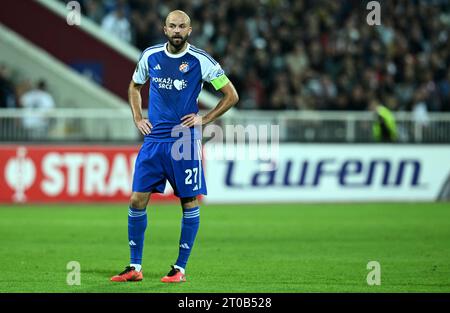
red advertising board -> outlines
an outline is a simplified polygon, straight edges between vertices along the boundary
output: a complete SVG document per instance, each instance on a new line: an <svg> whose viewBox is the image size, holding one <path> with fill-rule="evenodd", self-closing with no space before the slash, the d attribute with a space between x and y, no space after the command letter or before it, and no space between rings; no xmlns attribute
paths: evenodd
<svg viewBox="0 0 450 313"><path fill-rule="evenodd" d="M0 203L14 203L63 202L127 202L130 195L135 161L139 148L138 146L88 146L10 145L0 146L0 167L1 171L0 184ZM152 194L152 200L171 201L177 199L173 194L170 184L167 184L165 194Z"/></svg>

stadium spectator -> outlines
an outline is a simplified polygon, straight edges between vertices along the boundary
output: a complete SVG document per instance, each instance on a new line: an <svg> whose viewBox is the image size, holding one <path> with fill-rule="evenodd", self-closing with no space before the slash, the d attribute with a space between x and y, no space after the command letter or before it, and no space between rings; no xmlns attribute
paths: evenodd
<svg viewBox="0 0 450 313"><path fill-rule="evenodd" d="M98 24L102 24L101 23L105 14L104 9L100 1L96 0L86 0L85 3L85 13L87 17Z"/></svg>
<svg viewBox="0 0 450 313"><path fill-rule="evenodd" d="M101 26L106 31L127 42L131 42L131 29L130 24L125 14L125 7L122 5L118 5L117 8L103 18Z"/></svg>
<svg viewBox="0 0 450 313"><path fill-rule="evenodd" d="M17 100L16 102L15 88L13 83L11 79L10 78L10 72L6 65L2 64L0 66L0 108L15 108Z"/></svg>
<svg viewBox="0 0 450 313"><path fill-rule="evenodd" d="M27 110L27 113L23 119L23 126L27 131L31 139L45 139L48 134L50 123L50 119L46 117L46 113L54 108L55 106L54 100L52 96L47 90L45 81L41 80L37 83L37 87L26 92L21 96L20 101L23 108Z"/></svg>
<svg viewBox="0 0 450 313"><path fill-rule="evenodd" d="M387 107L380 104L378 100L374 99L369 103L370 110L374 112L376 116L374 120L373 127L373 134L375 141L380 142L395 142L397 139L397 128L395 119L391 111Z"/></svg>

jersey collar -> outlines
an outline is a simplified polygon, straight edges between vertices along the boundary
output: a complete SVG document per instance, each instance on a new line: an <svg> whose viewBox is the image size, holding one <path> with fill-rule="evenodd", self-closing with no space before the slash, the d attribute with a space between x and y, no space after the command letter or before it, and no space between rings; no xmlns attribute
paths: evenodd
<svg viewBox="0 0 450 313"><path fill-rule="evenodd" d="M180 53L176 54L173 54L169 52L167 48L168 42L166 42L164 46L164 51L167 56L171 58L179 58L185 55L188 51L190 47L190 45L188 42L184 51Z"/></svg>

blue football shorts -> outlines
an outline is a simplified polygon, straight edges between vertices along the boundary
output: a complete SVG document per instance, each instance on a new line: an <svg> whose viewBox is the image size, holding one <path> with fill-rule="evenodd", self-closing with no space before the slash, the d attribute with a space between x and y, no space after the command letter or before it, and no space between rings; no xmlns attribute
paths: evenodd
<svg viewBox="0 0 450 313"><path fill-rule="evenodd" d="M201 194L207 195L206 183L202 166L202 158L201 141L197 139L187 141L163 142L145 141L142 146L138 154L135 165L132 188L133 192L142 192L163 193L166 185L166 180L170 183L176 196L182 198L195 196Z"/></svg>

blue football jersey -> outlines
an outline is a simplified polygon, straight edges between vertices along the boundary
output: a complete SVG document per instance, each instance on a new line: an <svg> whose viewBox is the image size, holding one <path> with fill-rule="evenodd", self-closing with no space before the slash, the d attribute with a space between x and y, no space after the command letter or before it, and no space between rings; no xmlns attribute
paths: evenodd
<svg viewBox="0 0 450 313"><path fill-rule="evenodd" d="M151 133L145 136L146 141L176 141L186 129L182 129L180 125L182 116L192 113L198 113L198 98L204 81L211 82L217 90L225 85L226 76L220 65L206 52L189 44L183 52L178 54L171 54L167 49L167 43L150 47L142 53L132 78L135 83L143 84L150 79L148 114L148 118L153 127ZM191 132L192 139L199 139L201 135L198 130L192 127ZM214 83L220 81L220 84Z"/></svg>

